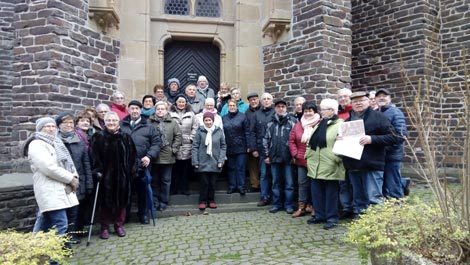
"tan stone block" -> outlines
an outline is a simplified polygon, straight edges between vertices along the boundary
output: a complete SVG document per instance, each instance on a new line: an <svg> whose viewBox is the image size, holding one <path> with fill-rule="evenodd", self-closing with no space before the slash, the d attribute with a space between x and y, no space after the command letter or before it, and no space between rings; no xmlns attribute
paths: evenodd
<svg viewBox="0 0 470 265"><path fill-rule="evenodd" d="M250 5L243 3L239 5L239 18L241 21L252 22L256 22L260 20L261 14L260 6L258 5Z"/></svg>
<svg viewBox="0 0 470 265"><path fill-rule="evenodd" d="M147 42L139 41L124 41L126 42L121 42L121 53L120 55L122 60L126 60L130 59L137 60L146 60L146 54L147 46Z"/></svg>
<svg viewBox="0 0 470 265"><path fill-rule="evenodd" d="M119 63L119 77L123 79L129 79L133 80L138 79L145 79L145 61L129 60L120 60Z"/></svg>
<svg viewBox="0 0 470 265"><path fill-rule="evenodd" d="M130 14L126 13L121 15L120 32L120 41L134 40L145 41L147 37L146 31L148 27L145 23L149 23L148 20L149 19L148 15L138 14Z"/></svg>

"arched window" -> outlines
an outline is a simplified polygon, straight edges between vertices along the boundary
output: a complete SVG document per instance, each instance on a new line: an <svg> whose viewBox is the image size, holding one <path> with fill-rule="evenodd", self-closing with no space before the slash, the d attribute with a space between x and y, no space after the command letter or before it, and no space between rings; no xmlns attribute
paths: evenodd
<svg viewBox="0 0 470 265"><path fill-rule="evenodd" d="M196 8L196 16L207 17L220 17L220 10L219 1L217 0L197 0L195 10Z"/></svg>
<svg viewBox="0 0 470 265"><path fill-rule="evenodd" d="M165 14L178 15L189 15L190 11L190 7L189 2L188 0L166 0L165 3L164 10Z"/></svg>

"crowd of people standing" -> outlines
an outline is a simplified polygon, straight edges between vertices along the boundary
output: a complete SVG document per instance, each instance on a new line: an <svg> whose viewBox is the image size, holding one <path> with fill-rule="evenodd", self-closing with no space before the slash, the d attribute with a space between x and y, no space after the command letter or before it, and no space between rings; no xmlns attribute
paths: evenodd
<svg viewBox="0 0 470 265"><path fill-rule="evenodd" d="M75 113L63 112L53 119L47 116L36 121L36 131L25 143L24 154L29 158L34 176L34 191L39 208L35 231L57 227L60 234L82 230L87 221L94 192L99 182L100 237L107 240L110 235L109 226L113 224L115 233L121 237L126 235L124 225L131 215L131 198L134 193L137 198L137 216L140 223L148 225L151 210L165 211L170 202L170 195L179 194L189 195L189 179L199 179L199 209L217 208L215 197L216 181L224 169L228 174L227 193L260 192L259 207L270 205L269 213L284 211L295 217L310 215L309 224L323 224L324 229L335 228L339 219L359 217L369 205L381 203L384 198L402 198L410 181L400 176L400 162L403 156L403 142L407 134L404 115L391 101L391 93L386 89L378 89L372 102L368 92L352 92L348 89L340 89L336 98L323 98L318 106L312 101L301 97L295 98L292 113L287 111L288 103L283 99L274 99L270 93L247 93L247 102L243 101L240 89L222 82L217 93L210 87L206 77L200 76L197 83L181 88L178 78L170 78L166 86L155 85L153 95L146 95L140 100L131 100L126 104L124 93L115 90L112 105L100 104ZM360 160L333 153L333 146L344 141L340 131L343 122L363 120L365 133L358 141L364 148ZM155 204L148 198L154 192L157 199ZM72 243L81 241L72 233Z"/></svg>

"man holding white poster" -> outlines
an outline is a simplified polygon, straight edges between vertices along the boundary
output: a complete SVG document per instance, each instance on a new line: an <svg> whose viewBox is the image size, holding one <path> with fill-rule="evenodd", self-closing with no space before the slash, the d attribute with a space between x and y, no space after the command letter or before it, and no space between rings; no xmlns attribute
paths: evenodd
<svg viewBox="0 0 470 265"><path fill-rule="evenodd" d="M343 156L343 163L348 172L353 191L353 210L356 218L367 208L369 204L376 204L382 202L383 193L382 195L383 178L385 162L385 146L396 144L398 140L393 128L385 115L377 111L371 109L367 92L356 92L350 95L352 106L352 110L349 117L346 122L363 120L365 134L357 138L357 142L364 147L360 159ZM350 128L355 130L361 127L355 125ZM341 142L342 137L339 137L337 143Z"/></svg>

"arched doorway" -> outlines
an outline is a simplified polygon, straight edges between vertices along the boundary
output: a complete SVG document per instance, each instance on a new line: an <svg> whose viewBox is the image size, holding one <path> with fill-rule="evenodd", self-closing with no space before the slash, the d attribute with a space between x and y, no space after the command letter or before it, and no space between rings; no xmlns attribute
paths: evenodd
<svg viewBox="0 0 470 265"><path fill-rule="evenodd" d="M220 80L220 51L218 47L209 42L179 41L172 41L165 45L164 52L164 74L165 82L170 78L178 78L180 81L182 89L183 88L192 83L196 84L198 76L202 75L206 76L209 82L209 86L217 92L219 88Z"/></svg>

